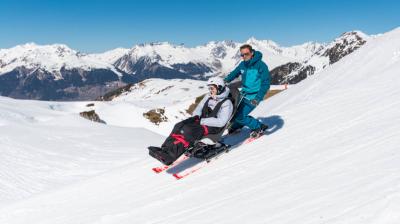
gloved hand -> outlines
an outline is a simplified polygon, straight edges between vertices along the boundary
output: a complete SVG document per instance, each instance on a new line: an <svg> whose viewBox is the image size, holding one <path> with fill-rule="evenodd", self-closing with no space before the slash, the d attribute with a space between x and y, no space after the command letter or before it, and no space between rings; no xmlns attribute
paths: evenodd
<svg viewBox="0 0 400 224"><path fill-rule="evenodd" d="M255 99L252 99L254 100L251 100L251 104L254 106L256 106L260 103Z"/></svg>

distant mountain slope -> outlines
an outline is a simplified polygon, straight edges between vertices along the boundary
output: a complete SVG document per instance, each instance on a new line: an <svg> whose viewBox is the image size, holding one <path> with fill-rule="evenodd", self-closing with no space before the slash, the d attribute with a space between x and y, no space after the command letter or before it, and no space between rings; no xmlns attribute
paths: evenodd
<svg viewBox="0 0 400 224"><path fill-rule="evenodd" d="M224 75L233 70L240 60L239 47L243 44L230 41L213 41L204 45L190 48L180 45L175 45L165 42L136 45L130 49L120 48L97 54L85 54L74 50L63 44L41 45L30 43L7 49L0 49L0 95L25 99L56 100L93 100L106 93L127 84L134 83L150 78L171 79L189 79L206 80L209 76ZM263 53L263 59L268 65L273 75L272 84L295 83L339 60L364 44L369 37L359 31L346 33L328 45L310 42L290 47L283 47L270 40L259 40L251 38L245 42Z"/></svg>
<svg viewBox="0 0 400 224"><path fill-rule="evenodd" d="M348 55L362 46L371 38L360 31L353 31L351 32L346 32L329 44L318 49L315 53L305 60L301 62L290 62L276 67L271 71L273 84L295 84L303 80L309 76L319 72L326 68L328 66L333 64L337 62L347 55Z"/></svg>

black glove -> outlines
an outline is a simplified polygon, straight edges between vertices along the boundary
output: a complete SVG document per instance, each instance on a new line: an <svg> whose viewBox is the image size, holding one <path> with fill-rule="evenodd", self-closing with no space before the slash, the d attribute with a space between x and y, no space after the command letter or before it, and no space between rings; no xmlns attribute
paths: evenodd
<svg viewBox="0 0 400 224"><path fill-rule="evenodd" d="M254 106L256 106L260 103L255 99L252 99L254 100L251 100L251 104Z"/></svg>

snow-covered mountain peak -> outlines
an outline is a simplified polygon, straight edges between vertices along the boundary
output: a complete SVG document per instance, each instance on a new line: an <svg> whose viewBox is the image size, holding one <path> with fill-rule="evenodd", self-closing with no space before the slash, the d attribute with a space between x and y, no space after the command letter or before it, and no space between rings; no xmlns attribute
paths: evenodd
<svg viewBox="0 0 400 224"><path fill-rule="evenodd" d="M280 48L279 44L274 41L270 40L259 40L254 37L250 37L246 42L247 44L256 45L260 44L267 45L278 48Z"/></svg>
<svg viewBox="0 0 400 224"><path fill-rule="evenodd" d="M85 70L89 70L95 68L103 68L112 69L112 65L102 61L100 61L72 49L64 44L39 45L34 43L26 43L28 44L19 45L12 48L0 50L0 74L2 74L11 71L16 68L21 67L29 69L41 69L50 72L58 72L63 68L79 68Z"/></svg>
<svg viewBox="0 0 400 224"><path fill-rule="evenodd" d="M328 44L326 48L331 48L335 46L336 45L350 46L352 47L359 46L365 43L370 37L366 34L360 31L350 31L342 34L338 37L333 40L330 44Z"/></svg>
<svg viewBox="0 0 400 224"><path fill-rule="evenodd" d="M18 98L39 99L58 99L71 100L76 97L82 99L92 99L119 85L118 81L124 74L118 71L112 64L91 55L83 54L63 44L41 45L33 43L26 43L28 44L19 45L12 48L0 50L0 95L9 96Z"/></svg>
<svg viewBox="0 0 400 224"><path fill-rule="evenodd" d="M271 40L258 40L254 37L250 37L246 42L246 43L251 45L256 49L260 49L262 48L267 49L272 52L278 54L282 52L281 47L275 42Z"/></svg>
<svg viewBox="0 0 400 224"><path fill-rule="evenodd" d="M332 64L338 61L343 57L351 53L365 44L370 37L362 32L360 31L349 31L351 32L346 32L344 33L329 44L323 49L319 52L316 53L325 57L329 57L329 64Z"/></svg>
<svg viewBox="0 0 400 224"><path fill-rule="evenodd" d="M342 34L337 38L334 40L343 39L352 39L356 38L357 40L357 38L368 39L369 37L369 35L368 35L363 32L358 30L353 30L355 31L351 31L345 32Z"/></svg>
<svg viewBox="0 0 400 224"><path fill-rule="evenodd" d="M120 48L115 48L115 49L104 52L103 53L91 54L86 55L87 57L92 58L94 59L92 60L96 60L96 59L104 62L107 63L113 64L114 63L120 58L126 54L131 50L127 48L118 47Z"/></svg>
<svg viewBox="0 0 400 224"><path fill-rule="evenodd" d="M224 47L233 48L238 47L238 43L231 40L225 40L221 41L211 41L203 45L196 47L199 48L209 48L220 47Z"/></svg>
<svg viewBox="0 0 400 224"><path fill-rule="evenodd" d="M0 58L8 58L24 56L32 56L44 55L53 56L64 57L68 55L76 55L76 56L80 55L78 52L68 47L67 45L63 44L40 45L39 45L35 43L31 42L26 44L18 45L17 46L7 49L0 49Z"/></svg>
<svg viewBox="0 0 400 224"><path fill-rule="evenodd" d="M316 52L319 48L326 46L326 44L324 43L320 43L313 41L308 41L310 42L306 42L302 44L296 45L295 45L289 48L302 49L304 49L312 52Z"/></svg>
<svg viewBox="0 0 400 224"><path fill-rule="evenodd" d="M308 42L301 45L291 47L288 51L293 55L299 53L305 56L303 61L297 62L291 62L278 67L272 71L274 84L283 83L295 84L303 80L309 76L317 73L340 60L344 57L350 54L365 44L365 43L372 38L360 31L349 31L351 32L346 32L328 44L321 44L312 42ZM312 52L312 54L306 54Z"/></svg>

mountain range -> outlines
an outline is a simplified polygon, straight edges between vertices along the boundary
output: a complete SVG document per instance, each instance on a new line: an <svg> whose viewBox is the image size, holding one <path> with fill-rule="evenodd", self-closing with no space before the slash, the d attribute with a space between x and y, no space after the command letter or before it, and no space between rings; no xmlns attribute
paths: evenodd
<svg viewBox="0 0 400 224"><path fill-rule="evenodd" d="M70 48L64 44L42 45L31 43L20 45L7 49L0 49L0 95L23 99L56 100L93 100L106 93L131 83L135 83L150 78L173 79L189 79L204 80L211 76L226 75L240 62L239 46L244 44L232 41L212 41L204 45L193 47L187 47L166 42L151 43L136 45L130 49L118 48L100 54L85 54ZM296 84L308 76L318 72L364 45L371 37L359 31L351 31L343 34L328 44L310 42L290 47L283 47L270 40L258 40L253 37L244 42L252 45L256 49L263 53L263 60L268 64L272 77L272 84Z"/></svg>

